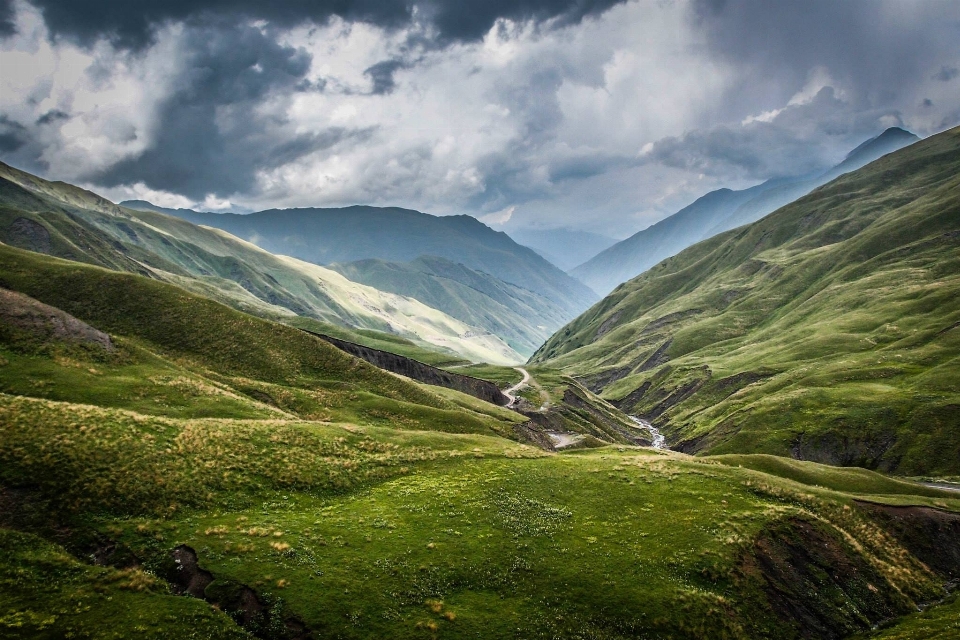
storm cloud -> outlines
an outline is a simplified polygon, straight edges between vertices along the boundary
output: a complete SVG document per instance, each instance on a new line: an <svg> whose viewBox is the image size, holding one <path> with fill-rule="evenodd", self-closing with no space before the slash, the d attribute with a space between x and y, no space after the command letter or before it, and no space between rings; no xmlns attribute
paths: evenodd
<svg viewBox="0 0 960 640"><path fill-rule="evenodd" d="M208 19L223 20L266 20L279 27L290 27L307 21L322 23L334 15L348 21L363 21L383 27L395 28L415 20L426 20L437 28L444 40L474 40L483 36L499 18L518 20L554 21L561 25L574 23L591 14L601 13L621 0L431 0L414 4L406 0L252 0L35 0L31 3L40 9L52 34L71 37L88 44L101 37L107 37L119 46L139 48L153 41L155 27L166 23ZM0 0L0 29L10 29L13 0Z"/></svg>
<svg viewBox="0 0 960 640"><path fill-rule="evenodd" d="M115 199L140 197L165 205L218 209L369 204L405 206L438 213L471 213L513 227L579 227L623 237L677 210L715 187L741 188L769 178L817 171L840 160L850 149L892 125L927 135L959 123L960 5L953 2L872 1L773 3L750 0L651 2L524 0L519 2L289 1L218 0L186 1L0 0L0 158L30 171L82 184Z"/></svg>

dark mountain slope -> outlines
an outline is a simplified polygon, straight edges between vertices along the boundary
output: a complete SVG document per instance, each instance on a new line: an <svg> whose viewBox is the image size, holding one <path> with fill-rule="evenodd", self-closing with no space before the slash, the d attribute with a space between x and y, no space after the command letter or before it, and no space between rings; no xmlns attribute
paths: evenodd
<svg viewBox="0 0 960 640"><path fill-rule="evenodd" d="M894 153L840 178L753 224L720 235L693 246L622 286L549 340L533 358L579 376L627 411L647 416L667 432L669 441L691 452L764 452L843 465L858 465L910 473L960 473L960 205L960 129L953 129Z"/></svg>
<svg viewBox="0 0 960 640"><path fill-rule="evenodd" d="M247 215L207 213L178 209L175 214L194 223L215 227L252 242L272 253L291 256L320 265L349 262L373 258L393 262L408 262L424 255L439 256L551 299L571 318L597 299L590 289L566 274L529 248L519 245L504 233L495 231L473 218L465 215L440 217L406 209L355 206L335 209L313 208L263 211Z"/></svg>
<svg viewBox="0 0 960 640"><path fill-rule="evenodd" d="M891 152L917 141L917 136L894 126L854 149L843 162L822 174L774 179L748 189L737 191L721 189L709 193L673 215L616 244L570 272L574 276L601 294L608 292L621 283L639 274L666 258L697 242L734 228L753 222L804 195L844 173L855 170Z"/></svg>

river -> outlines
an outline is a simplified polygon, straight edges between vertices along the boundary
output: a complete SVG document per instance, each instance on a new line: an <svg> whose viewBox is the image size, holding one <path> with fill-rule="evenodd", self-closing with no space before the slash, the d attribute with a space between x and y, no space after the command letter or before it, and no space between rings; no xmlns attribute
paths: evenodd
<svg viewBox="0 0 960 640"><path fill-rule="evenodd" d="M655 427L649 422L633 415L629 415L628 417L639 426L649 431L651 435L653 448L660 450L664 450L669 448L666 443L665 436Z"/></svg>

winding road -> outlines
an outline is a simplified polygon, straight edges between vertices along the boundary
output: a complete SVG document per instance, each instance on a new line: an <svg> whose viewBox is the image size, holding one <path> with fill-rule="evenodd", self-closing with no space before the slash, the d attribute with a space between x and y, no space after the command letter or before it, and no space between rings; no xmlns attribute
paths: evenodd
<svg viewBox="0 0 960 640"><path fill-rule="evenodd" d="M516 392L525 386L530 382L531 378L530 374L522 367L515 367L515 369L523 375L522 380L516 384L503 391L504 395L510 400L506 407L511 408L516 404L517 400Z"/></svg>

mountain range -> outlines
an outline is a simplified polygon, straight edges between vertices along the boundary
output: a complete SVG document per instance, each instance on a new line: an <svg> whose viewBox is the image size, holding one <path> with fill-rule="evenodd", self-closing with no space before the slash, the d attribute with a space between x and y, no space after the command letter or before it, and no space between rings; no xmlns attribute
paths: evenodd
<svg viewBox="0 0 960 640"><path fill-rule="evenodd" d="M920 140L917 136L898 127L892 127L857 147L839 164L826 171L804 176L776 178L744 190L719 189L706 194L685 208L603 251L569 272L601 295L695 243L723 232L755 221L841 175L865 165L889 153Z"/></svg>
<svg viewBox="0 0 960 640"><path fill-rule="evenodd" d="M180 638L302 640L309 638L847 638L954 638L960 601L948 592L960 579L960 495L943 482L960 477L960 243L960 127L911 145L827 183L760 220L701 241L623 284L548 339L525 368L512 366L519 354L481 325L491 325L520 347L535 343L534 317L560 323L572 309L477 265L500 237L477 227L473 240L458 238L465 260L424 253L318 263L266 251L230 233L161 212L129 210L87 191L0 165L0 636L16 638ZM468 391L480 377L501 407L450 387L416 382L452 376L399 357L398 352L456 371ZM531 281L567 283L510 241L501 246L507 263L535 268ZM940 486L811 460L939 479ZM659 431L678 452L658 449Z"/></svg>
<svg viewBox="0 0 960 640"><path fill-rule="evenodd" d="M214 228L199 227L180 218L157 212L128 209L72 185L47 181L0 163L0 240L10 245L112 269L136 273L175 284L262 317L291 321L306 318L357 329L370 329L393 334L472 360L501 363L521 362L524 358L488 330L462 322L417 300L352 282L337 272L296 258L275 255Z"/></svg>
<svg viewBox="0 0 960 640"><path fill-rule="evenodd" d="M505 233L496 231L467 215L435 216L407 209L353 206L344 208L311 208L262 211L250 214L221 214L181 209L164 211L198 224L218 228L251 242L272 253L291 256L320 265L375 259L391 262L407 263L423 256L435 256L493 276L508 284L525 289L551 300L572 318L598 299L595 293L529 248L516 243ZM148 203L129 201L123 205L132 208L154 208Z"/></svg>
<svg viewBox="0 0 960 640"><path fill-rule="evenodd" d="M602 234L569 228L552 228L548 229L532 228L510 229L508 235L519 243L533 249L553 264L566 271L578 266L616 243L616 239Z"/></svg>

